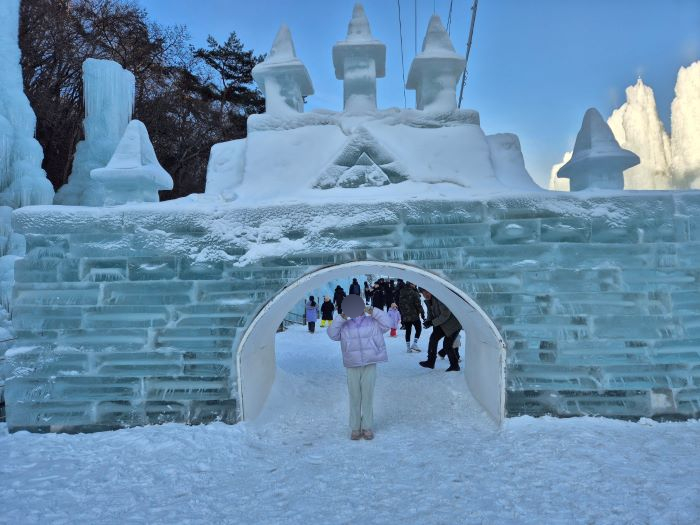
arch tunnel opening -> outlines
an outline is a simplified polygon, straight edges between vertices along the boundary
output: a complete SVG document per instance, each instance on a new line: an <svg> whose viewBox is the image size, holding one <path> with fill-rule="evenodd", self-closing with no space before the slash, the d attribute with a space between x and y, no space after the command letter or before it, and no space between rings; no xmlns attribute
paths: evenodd
<svg viewBox="0 0 700 525"><path fill-rule="evenodd" d="M474 300L448 281L436 274L418 267L402 263L374 261L356 261L316 269L284 287L277 295L262 307L241 338L236 353L237 386L241 420L252 420L260 414L271 391L277 367L275 349L276 331L270 327L277 327L309 289L319 288L332 281L344 280L349 274L360 275L368 274L389 275L393 278L411 282L430 291L451 310L462 326L466 336L463 365L466 384L471 394L494 420L500 424L505 416L505 344L496 327Z"/></svg>

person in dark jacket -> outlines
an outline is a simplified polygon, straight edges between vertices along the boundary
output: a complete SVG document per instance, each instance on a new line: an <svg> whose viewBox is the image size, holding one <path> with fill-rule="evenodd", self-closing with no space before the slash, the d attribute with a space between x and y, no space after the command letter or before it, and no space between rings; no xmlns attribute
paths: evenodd
<svg viewBox="0 0 700 525"><path fill-rule="evenodd" d="M361 295L361 291L360 286L356 278L353 278L351 285L350 285L348 294Z"/></svg>
<svg viewBox="0 0 700 525"><path fill-rule="evenodd" d="M388 279L382 281L381 287L384 294L384 302L387 309L388 310L392 301L393 294L390 288L390 284Z"/></svg>
<svg viewBox="0 0 700 525"><path fill-rule="evenodd" d="M325 296L324 301L321 306L321 327L330 326L333 320L333 313L335 309L334 305L331 301L329 296Z"/></svg>
<svg viewBox="0 0 700 525"><path fill-rule="evenodd" d="M372 289L367 281L365 281L364 284L364 288L365 304L368 305L370 304L372 296Z"/></svg>
<svg viewBox="0 0 700 525"><path fill-rule="evenodd" d="M418 343L422 330L420 319L425 319L425 315L418 291L411 283L407 283L401 290L398 303L401 318L406 330L405 336L407 352L415 351L419 353ZM415 328L415 335L413 341L411 345L411 329Z"/></svg>
<svg viewBox="0 0 700 525"><path fill-rule="evenodd" d="M401 307L399 303L400 299L400 292L404 285L404 281L401 279L397 279L396 289L395 287L393 302L398 305L399 314L401 311ZM402 318L400 327L403 331L405 328L405 324Z"/></svg>
<svg viewBox="0 0 700 525"><path fill-rule="evenodd" d="M455 339L462 327L457 319L450 310L427 290L421 289L424 298L428 309L428 316L423 325L426 328L433 326L433 329L429 340L428 353L428 357L426 361L420 361L420 366L427 368L434 368L437 355L437 346L440 339L444 338L443 345L443 349L447 354L450 365L446 371L460 371L458 358L453 345Z"/></svg>
<svg viewBox="0 0 700 525"><path fill-rule="evenodd" d="M313 334L315 331L315 324L318 318L318 306L315 300L314 296L310 296L305 306L305 313L306 319L308 326L308 331Z"/></svg>
<svg viewBox="0 0 700 525"><path fill-rule="evenodd" d="M346 297L346 293L340 285L337 285L334 291L333 304L334 302L338 314L342 314L342 307L341 307L343 299Z"/></svg>
<svg viewBox="0 0 700 525"><path fill-rule="evenodd" d="M384 296L383 290L381 288L379 283L375 283L373 288L372 295L372 306L380 310L383 310L385 305Z"/></svg>

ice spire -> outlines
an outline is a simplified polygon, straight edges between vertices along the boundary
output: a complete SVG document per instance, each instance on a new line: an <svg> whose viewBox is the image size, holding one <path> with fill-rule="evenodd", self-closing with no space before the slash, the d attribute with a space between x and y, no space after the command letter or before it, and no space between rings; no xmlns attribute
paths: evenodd
<svg viewBox="0 0 700 525"><path fill-rule="evenodd" d="M20 63L20 51L18 43L19 11L19 0L1 0L0 5L0 205L15 208L28 205L49 204L53 201L53 188L41 166L44 151L34 138L36 118L23 89L22 74Z"/></svg>
<svg viewBox="0 0 700 525"><path fill-rule="evenodd" d="M639 164L639 157L635 154L620 147L609 127L595 108L591 108L586 111L581 128L577 135L571 160L559 169L558 178L569 178L571 191L578 191L586 189L623 189L624 183L623 170Z"/></svg>
<svg viewBox="0 0 700 525"><path fill-rule="evenodd" d="M297 58L290 30L283 24L280 28L272 45L270 52L264 62L256 65L251 72L265 98L267 113L280 114L292 112L303 112L303 97L314 93L313 86L307 70L303 63Z"/></svg>
<svg viewBox="0 0 700 525"><path fill-rule="evenodd" d="M678 73L675 89L675 97L672 103L672 112L671 119L672 127L671 150L671 167L674 180L677 187L684 188L700 189L700 61L697 61L687 67L681 67Z"/></svg>
<svg viewBox="0 0 700 525"><path fill-rule="evenodd" d="M653 90L638 77L636 84L626 88L626 102L620 107L614 110L607 122L620 146L636 153L640 158L640 164L628 170L624 174L626 189L668 189L672 186L669 169L670 147L669 138L659 117Z"/></svg>
<svg viewBox="0 0 700 525"><path fill-rule="evenodd" d="M377 109L376 98L376 78L385 77L385 68L386 46L372 37L370 26L363 7L358 3L354 7L346 39L338 42L333 48L333 60L336 78L344 81L344 110L350 112L360 112L373 111Z"/></svg>
<svg viewBox="0 0 700 525"><path fill-rule="evenodd" d="M451 111L457 108L456 97L456 88L457 82L465 66L465 59L456 53L448 35L438 15L432 15L428 25L421 52L414 59L410 68L406 85L407 89L416 90L416 107L421 110L436 111Z"/></svg>

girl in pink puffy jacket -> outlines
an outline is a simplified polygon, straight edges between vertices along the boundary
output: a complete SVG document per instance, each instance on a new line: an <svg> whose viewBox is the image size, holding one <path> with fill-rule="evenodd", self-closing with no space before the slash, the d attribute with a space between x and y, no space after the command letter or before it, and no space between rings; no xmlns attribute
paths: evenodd
<svg viewBox="0 0 700 525"><path fill-rule="evenodd" d="M391 320L385 312L365 305L359 296L350 294L344 299L342 305L342 313L326 331L332 340L340 341L344 365L347 371L347 380L350 402L350 415L351 439L356 440L362 438L369 440L373 439L373 396L376 377L376 363L388 361L384 338L384 334L391 328Z"/></svg>
<svg viewBox="0 0 700 525"><path fill-rule="evenodd" d="M397 332L398 328L401 323L401 315L396 304L397 303L391 303L391 306L387 313L391 320L391 326L390 337L397 337Z"/></svg>

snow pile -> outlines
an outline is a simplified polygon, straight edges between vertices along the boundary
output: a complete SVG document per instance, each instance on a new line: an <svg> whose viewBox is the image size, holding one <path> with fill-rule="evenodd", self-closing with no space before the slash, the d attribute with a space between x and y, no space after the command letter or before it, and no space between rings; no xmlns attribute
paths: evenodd
<svg viewBox="0 0 700 525"><path fill-rule="evenodd" d="M91 178L101 183L103 187L105 205L113 205L124 204L128 202L159 202L158 190L170 190L173 186L172 178L159 164L145 125L137 120L131 120L111 159L105 168L98 168L91 171Z"/></svg>
<svg viewBox="0 0 700 525"><path fill-rule="evenodd" d="M311 336L302 326L276 336L277 374L267 405L256 421L231 426L219 423L196 426L171 424L80 435L9 433L0 425L0 450L4 451L0 497L4 520L10 523L81 522L114 524L127 522L168 523L422 523L515 523L523 525L549 523L658 523L695 524L700 516L700 487L699 422L659 423L644 419L636 423L598 418L513 418L499 431L469 393L461 373L445 374L446 362L441 360L432 372L417 366L425 353L406 354L403 338L387 338L388 362L379 366L375 396L375 440L352 442L348 439L346 378L338 343L331 341L321 329ZM419 343L424 352L430 330L424 331Z"/></svg>
<svg viewBox="0 0 700 525"><path fill-rule="evenodd" d="M304 101L303 97L314 93L312 83L307 70L301 61L297 58L290 31L286 25L282 25L277 34L273 43L272 48L264 62L256 65L252 71L252 76L265 97L266 112L272 114L283 114L291 112L303 112Z"/></svg>
<svg viewBox="0 0 700 525"><path fill-rule="evenodd" d="M640 164L627 170L624 175L625 189L670 189L672 185L669 168L670 150L670 140L658 115L654 94L651 88L643 84L642 80L638 79L636 84L626 89L626 102L619 108L614 110L607 122L621 147L639 154Z"/></svg>
<svg viewBox="0 0 700 525"><path fill-rule="evenodd" d="M104 192L100 183L91 179L90 174L93 169L105 167L109 162L121 139L131 118L135 94L135 79L132 73L124 69L116 62L89 58L83 63L84 102L86 115L84 122L85 139L77 145L72 171L67 184L60 188L54 199L54 204L100 206L104 204Z"/></svg>
<svg viewBox="0 0 700 525"><path fill-rule="evenodd" d="M420 110L443 112L452 111L457 108L456 95L456 88L457 82L464 69L466 62L464 58L456 53L448 34L442 24L439 16L433 15L430 20L421 51L414 59L411 65L406 83L406 89L416 90L416 108Z"/></svg>
<svg viewBox="0 0 700 525"><path fill-rule="evenodd" d="M603 120L599 112L594 108L589 108L585 113L582 125L576 138L574 149L571 159L558 171L558 177L570 179L570 187L573 192L588 189L623 189L624 181L622 171L639 163L639 158L635 154L621 148L615 139L611 130Z"/></svg>
<svg viewBox="0 0 700 525"><path fill-rule="evenodd" d="M377 110L376 95L376 78L385 77L386 46L372 37L368 19L362 5L358 3L354 6L351 20L349 24L346 39L338 42L334 45L332 54L336 78L344 81L344 110L348 112L359 113Z"/></svg>
<svg viewBox="0 0 700 525"><path fill-rule="evenodd" d="M672 103L672 117L671 164L674 181L677 187L700 189L700 60L685 68L680 68L678 75L675 90L676 95Z"/></svg>

